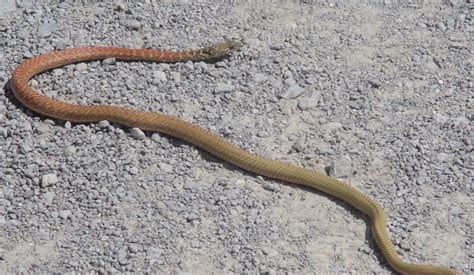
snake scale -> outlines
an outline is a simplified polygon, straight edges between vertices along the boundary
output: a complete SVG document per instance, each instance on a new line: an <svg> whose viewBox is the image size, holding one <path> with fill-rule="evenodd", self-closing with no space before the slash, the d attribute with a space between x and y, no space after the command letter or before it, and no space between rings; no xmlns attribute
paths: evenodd
<svg viewBox="0 0 474 275"><path fill-rule="evenodd" d="M146 49L133 49L110 47L93 47L75 48L52 52L29 59L20 65L12 74L11 83L14 95L19 101L30 109L40 114L62 120L80 123L101 121L106 120L130 127L137 127L143 130L161 132L188 142L227 162L254 173L268 177L311 187L319 190L346 202L370 217L372 224L372 233L375 240L387 261L393 269L403 274L459 274L455 270L440 266L411 264L401 260L388 236L387 228L387 219L383 209L377 202L349 185L318 172L258 156L233 145L214 134L198 126L175 117L159 113L146 112L113 106L87 106L71 104L52 99L33 90L28 84L29 80L38 74L51 69L77 62L114 58L121 60L135 60L167 62L195 61L222 58L240 47L240 42L226 41L203 49L176 52Z"/></svg>

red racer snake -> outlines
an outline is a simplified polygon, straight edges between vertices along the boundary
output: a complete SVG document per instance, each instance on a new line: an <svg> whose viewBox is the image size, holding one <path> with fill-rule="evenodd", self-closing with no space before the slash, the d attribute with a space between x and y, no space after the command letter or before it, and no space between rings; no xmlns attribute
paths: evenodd
<svg viewBox="0 0 474 275"><path fill-rule="evenodd" d="M284 163L274 160L261 157L236 147L218 136L198 126L187 122L175 117L159 113L145 112L114 106L83 106L61 102L40 94L32 89L28 84L29 80L38 74L51 69L73 63L110 58L115 58L121 60L137 60L167 62L173 62L205 60L223 57L240 47L240 43L228 41L202 49L178 52L174 52L145 49L132 49L108 47L89 47L68 49L49 53L29 59L19 66L13 73L11 81L14 95L19 101L30 109L43 115L67 121L83 123L105 120L148 131L158 131L186 141L233 165L260 175L314 188L345 201L371 218L372 224L372 234L383 254L392 268L403 274L458 274L455 270L439 266L411 264L402 261L396 252L395 248L388 235L387 228L387 219L383 209L376 201L352 187L342 182L318 172Z"/></svg>

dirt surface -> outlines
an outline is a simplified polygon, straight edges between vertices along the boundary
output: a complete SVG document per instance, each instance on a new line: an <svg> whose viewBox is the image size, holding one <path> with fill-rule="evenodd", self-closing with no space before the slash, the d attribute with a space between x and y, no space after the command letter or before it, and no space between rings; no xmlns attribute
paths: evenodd
<svg viewBox="0 0 474 275"><path fill-rule="evenodd" d="M65 66L35 77L30 84L48 96L76 104L109 104L174 115L213 131L241 148L272 158L332 174L376 199L388 213L390 235L403 259L416 263L433 263L451 267L465 274L472 272L473 104L473 79L474 75L472 3L460 1L336 1L332 2L314 1L251 4L244 1L187 3L111 3L42 5L10 0L0 3L0 79L4 92L0 94L0 271L8 272L61 273L76 271L177 273L280 273L393 274L372 238L369 219L348 205L319 192L268 179L237 169L180 140L156 133L148 133L103 121L90 124L78 124L50 119L27 110L14 98L8 82L14 68L27 58L55 50L94 45L180 50L197 48L226 40L242 41L243 48L222 61L167 64L145 62L95 61Z"/></svg>

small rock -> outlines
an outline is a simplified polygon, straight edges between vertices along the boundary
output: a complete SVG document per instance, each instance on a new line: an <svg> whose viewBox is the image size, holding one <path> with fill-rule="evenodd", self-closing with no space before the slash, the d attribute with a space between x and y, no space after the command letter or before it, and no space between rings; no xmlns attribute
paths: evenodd
<svg viewBox="0 0 474 275"><path fill-rule="evenodd" d="M76 147L72 146L67 146L69 147L65 148L65 153L67 156L71 156L75 155L77 151Z"/></svg>
<svg viewBox="0 0 474 275"><path fill-rule="evenodd" d="M131 29L132 30L139 30L141 27L141 23L139 21L135 20L127 20L125 24L127 28Z"/></svg>
<svg viewBox="0 0 474 275"><path fill-rule="evenodd" d="M371 80L368 80L369 85L372 87L377 89L381 87L383 85L380 82L380 81L373 79L369 79Z"/></svg>
<svg viewBox="0 0 474 275"><path fill-rule="evenodd" d="M34 192L30 189L26 190L23 194L23 198L25 199L28 199L34 196Z"/></svg>
<svg viewBox="0 0 474 275"><path fill-rule="evenodd" d="M126 4L121 3L117 4L117 5L114 10L117 11L125 11L129 8L125 5Z"/></svg>
<svg viewBox="0 0 474 275"><path fill-rule="evenodd" d="M171 173L173 171L173 167L171 165L164 163L160 163L159 166L162 172L169 173Z"/></svg>
<svg viewBox="0 0 474 275"><path fill-rule="evenodd" d="M260 83L266 81L268 79L267 76L264 75L260 73L256 73L253 77L254 82L256 83Z"/></svg>
<svg viewBox="0 0 474 275"><path fill-rule="evenodd" d="M304 88L296 84L292 85L287 89L287 91L282 94L280 94L280 98L289 99L291 99L296 98L302 94L305 90Z"/></svg>
<svg viewBox="0 0 474 275"><path fill-rule="evenodd" d="M190 190L195 189L196 186L197 185L191 182L188 181L183 184L183 189Z"/></svg>
<svg viewBox="0 0 474 275"><path fill-rule="evenodd" d="M149 247L146 252L146 257L150 259L159 259L163 252L162 249L154 247Z"/></svg>
<svg viewBox="0 0 474 275"><path fill-rule="evenodd" d="M136 253L140 251L140 248L138 244L130 244L128 247L129 252L132 253Z"/></svg>
<svg viewBox="0 0 474 275"><path fill-rule="evenodd" d="M314 91L308 96L306 96L299 101L297 105L298 108L303 111L305 110L312 109L317 107L320 99L321 97L321 92L319 91Z"/></svg>
<svg viewBox="0 0 474 275"><path fill-rule="evenodd" d="M55 43L55 48L58 50L62 50L67 48L67 42L64 40L60 40Z"/></svg>
<svg viewBox="0 0 474 275"><path fill-rule="evenodd" d="M448 159L449 155L445 153L440 153L437 155L437 159L439 162L443 162Z"/></svg>
<svg viewBox="0 0 474 275"><path fill-rule="evenodd" d="M56 76L60 76L64 74L64 70L60 68L55 69L53 71L53 75Z"/></svg>
<svg viewBox="0 0 474 275"><path fill-rule="evenodd" d="M405 201L404 198L401 197L396 199L393 201L394 206L395 205L400 205L404 204Z"/></svg>
<svg viewBox="0 0 474 275"><path fill-rule="evenodd" d="M40 184L41 187L48 187L53 185L57 183L58 181L58 179L56 175L54 174L47 174L42 176Z"/></svg>
<svg viewBox="0 0 474 275"><path fill-rule="evenodd" d="M157 71L153 72L153 78L155 82L166 82L167 80L166 74L162 71Z"/></svg>
<svg viewBox="0 0 474 275"><path fill-rule="evenodd" d="M115 65L116 63L116 59L114 58L107 58L103 60L102 63L102 64L107 65Z"/></svg>
<svg viewBox="0 0 474 275"><path fill-rule="evenodd" d="M447 27L446 26L443 22L437 22L436 25L437 28L442 31L446 31Z"/></svg>
<svg viewBox="0 0 474 275"><path fill-rule="evenodd" d="M303 138L299 138L292 146L293 149L297 152L302 152L306 149L306 145Z"/></svg>
<svg viewBox="0 0 474 275"><path fill-rule="evenodd" d="M266 138L270 136L270 135L267 131L263 130L259 130L257 133L257 137L262 138Z"/></svg>
<svg viewBox="0 0 474 275"><path fill-rule="evenodd" d="M135 167L131 167L129 170L129 173L133 175L134 175L138 174L139 170Z"/></svg>
<svg viewBox="0 0 474 275"><path fill-rule="evenodd" d="M72 214L72 211L70 210L61 210L60 212L59 210L58 216L61 218L65 220L66 219Z"/></svg>
<svg viewBox="0 0 474 275"><path fill-rule="evenodd" d="M47 23L43 23L39 25L37 31L37 35L42 38L46 38L50 36L53 32L55 30L56 26L54 23L49 23L49 22Z"/></svg>
<svg viewBox="0 0 474 275"><path fill-rule="evenodd" d="M333 161L330 167L330 169L329 174L332 176L337 178L348 177L352 174L352 169L351 164L352 162L349 156L344 156L341 158Z"/></svg>
<svg viewBox="0 0 474 275"><path fill-rule="evenodd" d="M47 206L51 205L54 199L55 195L55 193L53 192L47 192L42 195L42 196L44 200L44 205Z"/></svg>
<svg viewBox="0 0 474 275"><path fill-rule="evenodd" d="M85 63L78 63L77 65L76 63L75 70L82 73L83 72L87 70L87 66L89 66Z"/></svg>
<svg viewBox="0 0 474 275"><path fill-rule="evenodd" d="M99 122L98 125L99 128L108 128L106 127L110 126L110 122L107 120L103 120Z"/></svg>
<svg viewBox="0 0 474 275"><path fill-rule="evenodd" d="M23 54L20 54L24 57L23 58L29 59L33 57L33 53L32 55L31 52L27 50L21 53Z"/></svg>
<svg viewBox="0 0 474 275"><path fill-rule="evenodd" d="M273 192L278 192L279 190L279 189L276 184L272 184L267 182L264 182L261 184L263 189Z"/></svg>
<svg viewBox="0 0 474 275"><path fill-rule="evenodd" d="M198 220L199 218L200 217L195 214L191 213L192 214L187 215L186 220L187 222L191 222L195 220Z"/></svg>
<svg viewBox="0 0 474 275"><path fill-rule="evenodd" d="M234 91L235 90L235 86L231 84L221 84L217 86L214 91L214 94L229 93Z"/></svg>
<svg viewBox="0 0 474 275"><path fill-rule="evenodd" d="M291 78L288 78L284 80L284 84L287 86L291 86L296 84L296 80L294 78L290 77Z"/></svg>
<svg viewBox="0 0 474 275"><path fill-rule="evenodd" d="M181 74L178 72L171 72L170 75L175 83L180 83L181 81Z"/></svg>
<svg viewBox="0 0 474 275"><path fill-rule="evenodd" d="M123 248L119 250L116 255L117 257L117 261L118 259L119 264L124 265L127 263L128 254L126 248Z"/></svg>
<svg viewBox="0 0 474 275"><path fill-rule="evenodd" d="M130 129L130 132L133 137L139 140L142 140L146 138L144 137L146 137L144 132L140 129L136 127L134 127Z"/></svg>
<svg viewBox="0 0 474 275"><path fill-rule="evenodd" d="M271 44L269 47L270 49L278 51L283 49L283 45L281 44Z"/></svg>

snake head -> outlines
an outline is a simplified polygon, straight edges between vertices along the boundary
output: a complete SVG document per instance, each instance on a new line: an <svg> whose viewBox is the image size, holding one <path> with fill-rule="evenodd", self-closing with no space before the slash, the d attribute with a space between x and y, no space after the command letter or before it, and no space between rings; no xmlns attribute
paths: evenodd
<svg viewBox="0 0 474 275"><path fill-rule="evenodd" d="M241 43L236 41L224 41L226 42L218 43L203 50L202 53L203 54L209 59L214 58L218 58L227 55L233 51L238 49L241 47Z"/></svg>

